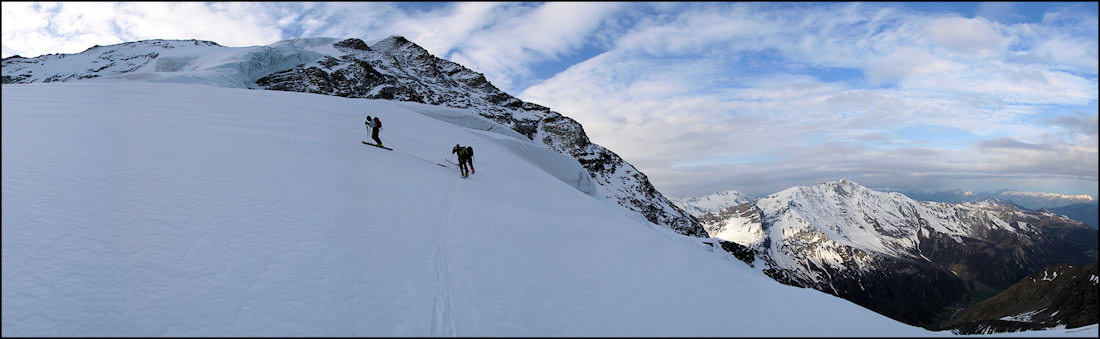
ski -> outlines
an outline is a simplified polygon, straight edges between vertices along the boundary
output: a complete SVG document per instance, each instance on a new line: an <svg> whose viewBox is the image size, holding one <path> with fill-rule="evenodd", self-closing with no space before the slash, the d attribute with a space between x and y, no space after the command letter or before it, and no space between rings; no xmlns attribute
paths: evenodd
<svg viewBox="0 0 1100 339"><path fill-rule="evenodd" d="M388 150L392 150L394 149L390 148L376 144L372 143L369 143L365 141L362 141L363 144L369 145L381 148Z"/></svg>
<svg viewBox="0 0 1100 339"><path fill-rule="evenodd" d="M455 167L460 169L460 165L448 159L445 159L448 163L453 164ZM475 171L471 169L470 173L468 174L470 175L474 174ZM466 177L461 177L464 179L466 179Z"/></svg>

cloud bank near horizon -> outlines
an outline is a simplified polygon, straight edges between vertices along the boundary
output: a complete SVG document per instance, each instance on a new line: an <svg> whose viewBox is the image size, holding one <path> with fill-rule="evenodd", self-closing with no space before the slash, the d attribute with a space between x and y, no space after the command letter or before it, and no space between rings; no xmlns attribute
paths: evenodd
<svg viewBox="0 0 1100 339"><path fill-rule="evenodd" d="M297 37L359 37L367 41L401 34L435 54L480 72L504 91L562 113L582 123L592 140L615 151L644 172L663 193L676 198L734 189L756 196L790 187L847 177L869 187L990 189L1005 188L1097 196L1097 4L980 3L975 5L883 3L461 3L159 3L3 3L3 52L4 56L79 52L92 46L147 39L202 39L233 47L262 45Z"/></svg>

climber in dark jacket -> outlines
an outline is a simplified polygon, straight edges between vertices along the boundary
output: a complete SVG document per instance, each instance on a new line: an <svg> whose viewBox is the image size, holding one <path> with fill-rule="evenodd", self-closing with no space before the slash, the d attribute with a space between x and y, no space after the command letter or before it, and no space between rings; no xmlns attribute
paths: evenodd
<svg viewBox="0 0 1100 339"><path fill-rule="evenodd" d="M472 161L473 155L473 150L471 146L466 146L464 147L457 144L452 148L452 153L458 155L458 161L461 174L462 177L465 178L471 173L477 172L473 167Z"/></svg>
<svg viewBox="0 0 1100 339"><path fill-rule="evenodd" d="M366 123L365 121L366 126L372 130L372 137L378 146L382 146L382 143L378 135L381 128L381 123L378 117L371 118L368 114Z"/></svg>

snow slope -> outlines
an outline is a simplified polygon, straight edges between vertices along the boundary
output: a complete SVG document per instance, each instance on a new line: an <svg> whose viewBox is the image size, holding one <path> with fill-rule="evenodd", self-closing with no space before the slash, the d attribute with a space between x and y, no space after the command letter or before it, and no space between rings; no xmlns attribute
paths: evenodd
<svg viewBox="0 0 1100 339"><path fill-rule="evenodd" d="M96 46L78 54L52 54L33 58L11 57L3 59L3 84L82 81L124 80L203 84L223 87L279 90L323 94L344 97L407 101L458 108L473 111L496 122L496 126L516 130L560 153L570 155L587 168L598 193L632 211L641 212L649 221L672 228L682 234L706 237L706 233L698 222L659 193L642 173L610 150L590 142L579 123L546 107L523 101L499 90L481 74L456 63L433 56L426 50L401 36L391 36L368 44L360 39L308 38L289 39L264 46L226 47L209 41L193 40L147 40L104 46Z"/></svg>
<svg viewBox="0 0 1100 339"><path fill-rule="evenodd" d="M419 104L185 84L99 81L2 86L3 336L937 336L949 335L905 325L818 291L781 285L719 250L651 223L590 192L589 184L566 175L580 168L576 161L498 129L478 128L485 121L458 118L463 111ZM441 167L454 143L475 146L477 173L463 181L454 167ZM366 114L382 117L382 138L395 152L360 144L367 134L361 124ZM1077 330L1069 335L1096 336L1096 328Z"/></svg>
<svg viewBox="0 0 1100 339"><path fill-rule="evenodd" d="M633 335L790 335L817 333L841 335L928 334L816 291L781 286L705 245L656 226L582 190L590 185L564 181L554 175L581 168L570 158L505 134L461 127L438 119L441 108L417 104L193 85L103 81L3 86L3 336L224 336ZM440 167L454 143L475 146L477 174L463 181L454 168ZM366 113L382 117L382 138L395 152L362 145Z"/></svg>

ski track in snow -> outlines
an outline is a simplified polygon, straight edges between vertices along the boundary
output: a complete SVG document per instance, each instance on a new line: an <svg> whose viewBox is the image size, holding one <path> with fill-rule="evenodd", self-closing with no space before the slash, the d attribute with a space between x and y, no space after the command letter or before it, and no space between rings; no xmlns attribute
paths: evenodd
<svg viewBox="0 0 1100 339"><path fill-rule="evenodd" d="M435 261L437 286L434 302L431 330L431 335L435 337L448 336L457 336L453 317L451 269L449 264L451 253L449 246L449 240L452 232L450 222L455 195L461 180L455 180L453 185L448 191L443 200L440 225L437 233Z"/></svg>

